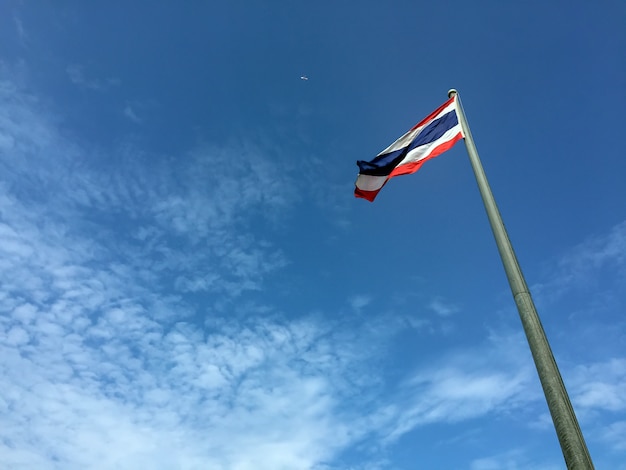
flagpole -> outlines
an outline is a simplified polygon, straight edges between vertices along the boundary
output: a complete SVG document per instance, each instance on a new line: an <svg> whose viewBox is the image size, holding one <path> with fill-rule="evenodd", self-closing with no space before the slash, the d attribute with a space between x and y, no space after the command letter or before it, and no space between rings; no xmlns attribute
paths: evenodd
<svg viewBox="0 0 626 470"><path fill-rule="evenodd" d="M449 98L456 94L458 116L465 138L465 142L469 157L479 188L502 261L530 348L566 463L568 470L592 470L594 467L583 436L546 336L504 225L479 158L457 91L452 88L448 93Z"/></svg>

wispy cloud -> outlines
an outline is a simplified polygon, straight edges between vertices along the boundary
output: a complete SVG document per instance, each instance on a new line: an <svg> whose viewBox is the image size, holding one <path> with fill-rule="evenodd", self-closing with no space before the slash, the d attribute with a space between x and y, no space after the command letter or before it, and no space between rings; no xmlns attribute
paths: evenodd
<svg viewBox="0 0 626 470"><path fill-rule="evenodd" d="M203 309L179 296L185 292L207 292L219 298L261 288L264 276L288 262L274 245L251 235L243 215L262 206L267 216L291 203L289 176L278 177L253 149L238 148L239 164L233 164L229 150L203 146L190 154L185 167L151 165L151 173L129 165L120 170L94 171L83 157L85 150L66 140L43 109L14 86L2 87L0 119L6 124L0 163L9 170L0 186L0 308L4 313L0 318L1 451L10 467L83 468L145 467L156 468L314 468L366 432L352 427L358 408L341 406L354 381L364 383L358 372L365 357L352 351L359 336L348 337L314 320L284 321L279 312L245 320L214 312L205 301Z"/></svg>
<svg viewBox="0 0 626 470"><path fill-rule="evenodd" d="M584 366L580 365L575 368L570 375L571 379L569 389L573 404L578 414L581 425L590 431L590 438L596 440L604 440L613 451L618 452L626 449L624 437L626 410L626 356Z"/></svg>
<svg viewBox="0 0 626 470"><path fill-rule="evenodd" d="M58 468L112 468L118 465L157 468L310 468L358 437L348 424L354 411L337 408L348 367L357 367L348 342L345 348L338 347L330 327L322 328L314 321L288 322L277 320L219 320L206 329L187 313L191 307L179 298L165 296L151 290L134 268L113 257L97 240L85 240L40 214L30 214L20 201L3 192L1 238L3 266L1 308L10 315L0 317L3 399L0 409L3 419L1 446L8 466L40 466Z"/></svg>
<svg viewBox="0 0 626 470"><path fill-rule="evenodd" d="M66 72L70 81L79 87L96 91L104 91L114 86L117 86L121 83L119 79L110 77L105 79L97 78L87 75L86 68L84 65L76 64L71 64L66 67Z"/></svg>
<svg viewBox="0 0 626 470"><path fill-rule="evenodd" d="M493 337L489 343L476 350L468 350L443 357L426 367L421 368L401 388L402 393L396 398L396 403L401 404L392 420L385 440L392 441L418 426L438 422L456 422L479 417L490 413L516 408L538 399L539 395L529 386L536 382L531 365L526 360L528 355L522 354L524 344L520 335L502 337Z"/></svg>
<svg viewBox="0 0 626 470"><path fill-rule="evenodd" d="M243 214L252 213L261 207L268 218L292 202L293 184L287 175L275 175L254 149L201 146L185 158L185 165L173 165L163 160L152 161L148 172L141 166L142 154L131 149L123 149L120 155L107 158L120 162L120 166L109 166L108 171L92 170L86 155L100 150L79 148L54 131L54 124L38 106L36 102L23 95L14 87L7 85L2 90L4 107L2 117L5 131L0 139L6 152L4 161L30 199L46 200L47 208L39 207L48 216L77 221L64 230L80 230L83 236L92 236L104 243L114 237L118 254L126 256L126 265L139 272L167 270L173 286L184 292L212 291L236 295L242 291L259 289L261 277L287 263L281 252L266 240L255 239L245 228ZM85 214L95 215L104 221L116 217L117 223L99 227L86 221ZM230 158L231 152L238 153L239 159Z"/></svg>
<svg viewBox="0 0 626 470"><path fill-rule="evenodd" d="M611 424L605 428L602 437L612 445L615 450L620 451L626 451L626 439L624 438L626 435L626 421L618 421Z"/></svg>
<svg viewBox="0 0 626 470"><path fill-rule="evenodd" d="M514 450L507 452L501 453L487 457L476 459L471 462L470 469L473 470L558 470L563 467L560 465L537 462L535 458L521 450Z"/></svg>
<svg viewBox="0 0 626 470"><path fill-rule="evenodd" d="M349 303L352 310L356 312L360 312L364 308L372 302L372 297L368 295L361 294L353 296L349 299Z"/></svg>
<svg viewBox="0 0 626 470"><path fill-rule="evenodd" d="M578 366L575 370L573 378L573 385L575 389L574 401L576 406L582 408L590 408L616 412L619 411L626 411L626 358L614 359L604 363L593 364L588 366Z"/></svg>
<svg viewBox="0 0 626 470"><path fill-rule="evenodd" d="M22 21L20 17L17 13L13 13L13 22L20 42L23 46L28 43L29 37L25 29Z"/></svg>
<svg viewBox="0 0 626 470"><path fill-rule="evenodd" d="M124 109L123 113L128 119L137 124L141 124L142 123L142 119L138 117L133 107L129 104L127 104Z"/></svg>
<svg viewBox="0 0 626 470"><path fill-rule="evenodd" d="M596 289L603 284L608 285L617 285L619 290L623 291L626 278L626 220L614 226L607 233L594 235L582 243L568 250L557 260L552 263L545 276L546 281L533 286L533 291L545 301L554 301L567 292Z"/></svg>
<svg viewBox="0 0 626 470"><path fill-rule="evenodd" d="M428 305L429 309L436 313L438 315L443 317L447 317L459 311L459 308L455 305L449 302L447 302L441 298L434 298Z"/></svg>

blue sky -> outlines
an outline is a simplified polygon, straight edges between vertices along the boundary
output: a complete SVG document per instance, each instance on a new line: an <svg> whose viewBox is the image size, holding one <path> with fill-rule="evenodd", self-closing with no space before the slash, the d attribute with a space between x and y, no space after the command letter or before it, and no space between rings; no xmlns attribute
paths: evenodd
<svg viewBox="0 0 626 470"><path fill-rule="evenodd" d="M616 0L555 2L329 2L235 0L231 2L1 2L0 18L0 466L13 469L231 469L236 470L563 469L563 459L463 144L426 164L417 174L393 179L372 204L352 197L357 160L373 157L447 99L447 89L458 88L489 180L534 298L597 468L626 469L626 150L624 139L626 96L626 6Z"/></svg>

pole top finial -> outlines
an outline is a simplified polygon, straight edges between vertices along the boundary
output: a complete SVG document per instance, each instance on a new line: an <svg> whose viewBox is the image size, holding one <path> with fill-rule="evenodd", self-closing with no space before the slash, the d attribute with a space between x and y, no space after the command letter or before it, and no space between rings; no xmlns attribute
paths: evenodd
<svg viewBox="0 0 626 470"><path fill-rule="evenodd" d="M457 90L453 88L448 91L448 97L451 98L453 94L457 94Z"/></svg>

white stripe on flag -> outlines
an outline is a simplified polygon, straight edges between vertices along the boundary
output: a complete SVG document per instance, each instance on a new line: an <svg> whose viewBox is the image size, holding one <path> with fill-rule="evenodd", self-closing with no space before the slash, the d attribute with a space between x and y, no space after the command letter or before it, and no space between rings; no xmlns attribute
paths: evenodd
<svg viewBox="0 0 626 470"><path fill-rule="evenodd" d="M366 191L375 191L380 190L388 178L389 177L385 176L358 175L356 185L360 189Z"/></svg>
<svg viewBox="0 0 626 470"><path fill-rule="evenodd" d="M449 105L445 107L442 111L432 118L418 127L409 131L393 143L387 148L378 154L379 155L390 153L397 150L407 147L414 139L416 135L420 132L433 121L446 114L452 111L456 111L456 102L452 101Z"/></svg>
<svg viewBox="0 0 626 470"><path fill-rule="evenodd" d="M409 152L406 156L396 167L396 168L406 164L416 162L425 158L429 155L433 148L450 141L461 132L461 128L460 124L458 124L447 131L440 137L436 140L427 144L417 147Z"/></svg>

